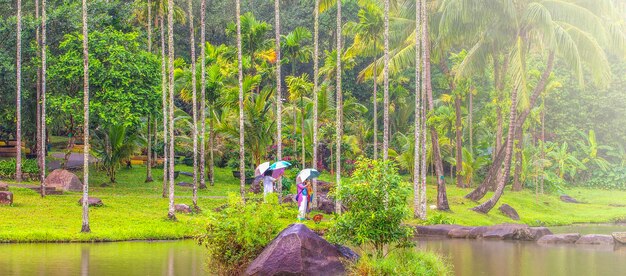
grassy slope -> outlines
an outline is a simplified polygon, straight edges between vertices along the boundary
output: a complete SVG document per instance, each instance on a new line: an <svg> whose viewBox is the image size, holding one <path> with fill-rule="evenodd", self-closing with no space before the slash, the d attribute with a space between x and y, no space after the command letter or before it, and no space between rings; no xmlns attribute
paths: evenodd
<svg viewBox="0 0 626 276"><path fill-rule="evenodd" d="M82 193L69 192L63 195L51 196L42 199L33 191L12 185L11 190L15 195L15 206L0 206L0 242L18 241L23 242L50 241L103 241L145 239L173 239L191 237L203 230L206 221L213 209L224 204L228 193L239 193L238 179L233 178L229 169L217 169L216 174L216 186L199 191L199 203L202 213L189 215L178 214L178 223L166 220L168 200L161 197L162 181L162 170L156 168L153 172L156 181L152 183L144 183L145 175L145 167L135 165L135 169L121 169L118 175L118 183L112 186L101 187L100 184L108 182L106 176L94 170L91 175L90 195L101 198L106 206L91 209L90 216L92 234L80 234L81 216L81 209L77 202ZM560 202L556 195L543 195L536 202L534 194L529 191L517 193L506 191L501 203L507 203L517 209L524 223L532 225L559 225L580 222L607 222L619 218L626 218L626 207L609 207L608 204L617 204L626 202L626 192L573 189L567 192L574 197L589 204L568 204ZM488 215L479 214L467 209L477 204L462 198L469 190L458 189L449 184L448 195L453 213L442 213L459 224L468 225L487 225L512 221L494 210ZM191 204L191 188L176 186L176 203ZM428 205L434 204L436 190L434 186L428 185ZM307 222L308 226L313 229L321 230L329 226L331 222L327 220L319 225ZM176 181L184 181L191 182L191 178L181 175ZM191 167L179 166L176 170L191 171ZM322 179L331 180L331 176L323 174ZM429 210L429 216L441 212ZM293 221L284 221L285 225L295 222L295 217ZM413 224L423 223L416 220L410 220Z"/></svg>

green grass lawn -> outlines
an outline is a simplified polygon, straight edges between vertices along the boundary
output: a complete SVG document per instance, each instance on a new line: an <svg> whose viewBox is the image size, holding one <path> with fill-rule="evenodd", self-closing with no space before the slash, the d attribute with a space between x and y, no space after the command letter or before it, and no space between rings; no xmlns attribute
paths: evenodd
<svg viewBox="0 0 626 276"><path fill-rule="evenodd" d="M214 209L226 203L226 196L230 193L239 193L239 181L233 177L230 168L216 168L216 184L198 192L199 196L198 203L203 212L195 214L177 214L178 222L173 222L166 219L168 208L168 199L162 197L162 169L153 170L155 182L145 183L145 166L134 166L133 169L120 169L116 184L101 185L107 183L108 179L104 173L92 169L90 177L90 196L101 198L106 206L90 208L90 220L92 233L86 234L80 233L81 223L81 208L77 202L82 194L77 192L69 192L62 195L52 195L42 199L37 193L13 183L10 189L15 194L14 206L0 206L0 242L35 242L102 241L168 239L177 239L193 237L201 232ZM428 209L429 217L440 214L458 224L467 225L486 225L515 222L500 214L497 207L506 202L517 210L521 218L520 222L532 225L564 225L581 222L607 222L626 218L626 207L612 207L608 204L623 204L626 200L626 192L601 190L573 189L566 191L569 195L588 204L569 204L561 202L556 195L543 195L536 199L534 193L527 191L514 193L507 190L498 205L487 216L468 210L477 203L462 198L470 189L459 189L449 184L448 195L452 212L441 212ZM176 203L192 204L192 188L176 186ZM307 221L307 226L315 230L322 231L332 223L332 216L325 216L325 220L319 225ZM428 185L428 205L434 205L436 192L435 186ZM190 172L193 168L182 165L177 166L177 170ZM190 177L180 175L176 181L192 182ZM335 178L325 174L320 178L329 181ZM424 222L412 219L407 222L413 224L423 224ZM296 221L293 219L284 221L285 226ZM351 180L345 177L341 182L346 183ZM80 171L77 175L82 178Z"/></svg>

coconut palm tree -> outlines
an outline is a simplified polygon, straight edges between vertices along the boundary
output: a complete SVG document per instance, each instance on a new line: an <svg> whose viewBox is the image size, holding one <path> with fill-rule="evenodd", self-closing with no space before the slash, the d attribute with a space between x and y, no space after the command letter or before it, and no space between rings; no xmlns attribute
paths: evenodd
<svg viewBox="0 0 626 276"><path fill-rule="evenodd" d="M38 168L41 172L43 169L42 163L45 162L42 155L40 150L42 134L41 129L41 106L40 102L41 98L41 64L37 64L36 68L37 72L36 81L36 144L37 160ZM40 58L40 50L41 46L40 33L40 25L36 25L36 46L37 58ZM35 21L38 21L40 16L40 9L39 0L35 0Z"/></svg>
<svg viewBox="0 0 626 276"><path fill-rule="evenodd" d="M193 193L192 198L193 204L195 209L198 209L197 200L197 195L198 181L197 177L198 171L198 136L197 97L196 74L195 36L193 12L193 7L192 0L188 0L188 19L189 23L190 35L191 70L192 76L191 80L192 86L192 106L193 128L192 136L193 142Z"/></svg>
<svg viewBox="0 0 626 276"><path fill-rule="evenodd" d="M389 156L388 152L389 150L389 0L385 0L384 3L384 51L383 58L384 62L383 73L384 90L383 109L384 122L383 131L383 160L387 160Z"/></svg>
<svg viewBox="0 0 626 276"><path fill-rule="evenodd" d="M84 107L83 138L83 186L82 209L82 225L81 232L86 233L90 232L89 218L88 199L89 177L89 154L90 150L89 139L89 61L88 32L87 9L87 0L82 0L82 22L83 44L83 101Z"/></svg>
<svg viewBox="0 0 626 276"><path fill-rule="evenodd" d="M169 160L168 135L168 126L167 83L167 73L165 55L165 38L164 17L160 15L161 43L161 73L162 103L163 125L164 158L163 159L163 180L162 197L165 198L167 197L167 185L169 182L168 164Z"/></svg>
<svg viewBox="0 0 626 276"><path fill-rule="evenodd" d="M169 119L169 129L168 127L169 135L169 167L168 171L169 177L169 203L168 218L171 220L176 220L174 205L174 164L175 166L174 157L174 130L173 132L174 124L174 51L174 41L173 26L174 22L173 13L173 0L168 0L168 7L167 11L168 23L168 70L169 76L168 80L169 92L169 109L168 113Z"/></svg>
<svg viewBox="0 0 626 276"><path fill-rule="evenodd" d="M318 101L319 59L319 5L320 0L315 0L314 13L314 40L313 61L314 65L313 80L313 104L314 102L313 111L313 145L312 168L317 169L318 155L318 129L319 125L318 120ZM313 194L317 194L317 182L315 179L313 182ZM313 208L316 208L318 204L317 197L314 197L312 204Z"/></svg>
<svg viewBox="0 0 626 276"><path fill-rule="evenodd" d="M16 138L17 142L16 153L16 180L18 183L22 181L22 163L21 154L22 156L21 147L22 134L21 131L21 27L22 18L21 9L21 0L17 0L17 24L16 51Z"/></svg>
<svg viewBox="0 0 626 276"><path fill-rule="evenodd" d="M422 219L426 218L425 209L422 209L421 202L422 193L424 193L421 186L421 160L422 156L421 152L422 130L421 124L422 120L422 107L420 83L421 75L420 71L421 59L420 34L419 32L420 28L415 28L415 106L414 139L413 177L414 199L414 217ZM421 25L421 0L416 0L416 10L415 14L417 27Z"/></svg>
<svg viewBox="0 0 626 276"><path fill-rule="evenodd" d="M241 30L240 5L240 0L235 0L236 4L236 17L237 49L238 71L239 95L238 94L239 104L239 156L240 160L239 164L240 178L240 193L243 199L245 196L245 162L244 139L244 106L243 83L242 44Z"/></svg>
<svg viewBox="0 0 626 276"><path fill-rule="evenodd" d="M200 93L201 97L200 102L200 120L201 124L200 139L200 162L199 166L200 182L199 188L203 189L206 188L205 173L206 162L205 161L205 151L206 147L205 143L206 127L206 73L206 25L206 0L201 0L201 37L200 42L201 46L200 50L201 60L201 89ZM213 163L211 158L210 170L209 168L211 186L213 184Z"/></svg>
<svg viewBox="0 0 626 276"><path fill-rule="evenodd" d="M41 196L45 198L45 181L46 173L45 175L46 167L45 161L46 151L46 83L46 50L47 46L46 39L46 0L42 0L41 13L41 17L42 23L41 28L42 32L41 41L41 87L41 130L40 151L39 155L41 159L40 172L40 188Z"/></svg>
<svg viewBox="0 0 626 276"><path fill-rule="evenodd" d="M342 46L342 34L341 30L342 26L341 7L341 0L337 0L336 7L337 5L337 13L336 17L337 21L337 30L336 37L337 41L336 54L336 104L336 129L335 133L336 137L336 148L335 152L336 156L335 158L336 164L336 190L341 189L341 146L343 130L342 129L342 107L341 76ZM341 212L341 204L340 200L336 200L335 205L335 212L340 215Z"/></svg>
<svg viewBox="0 0 626 276"><path fill-rule="evenodd" d="M276 136L277 150L277 154L276 156L277 160L282 160L282 84L281 61L281 45L280 22L280 0L274 0L275 32L275 41L276 63L276 124L277 132ZM282 195L282 179L278 179L277 191L279 196Z"/></svg>

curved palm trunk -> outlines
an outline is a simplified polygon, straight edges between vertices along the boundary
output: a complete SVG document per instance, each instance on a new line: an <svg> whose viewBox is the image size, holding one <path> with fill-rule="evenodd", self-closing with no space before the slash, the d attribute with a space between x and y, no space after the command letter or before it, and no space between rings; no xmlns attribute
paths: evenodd
<svg viewBox="0 0 626 276"><path fill-rule="evenodd" d="M488 188L494 186L496 181L496 177L505 159L505 151L502 147L496 154L496 156L483 182L474 190L464 197L476 201L482 199L487 192ZM530 112L531 109L535 104L538 98L545 89L548 82L549 75L551 74L554 64L555 53L552 50L549 54L546 68L542 74L531 96L529 107L516 118L515 122L518 126L522 126Z"/></svg>
<svg viewBox="0 0 626 276"><path fill-rule="evenodd" d="M45 197L45 189L46 165L45 161L46 153L46 92L46 49L47 45L46 38L46 20L47 22L46 13L46 0L42 0L42 19L41 54L41 63L42 61L41 74L41 135L40 154L42 161L41 160L40 178L41 184L40 191L42 197Z"/></svg>
<svg viewBox="0 0 626 276"><path fill-rule="evenodd" d="M240 8L240 0L236 0L236 10L237 44L238 73L239 93L239 151L240 165L239 169L240 173L240 193L243 199L245 196L245 162L244 139L244 115L243 110L244 106L243 99L243 79L242 56L242 42L241 31Z"/></svg>
<svg viewBox="0 0 626 276"><path fill-rule="evenodd" d="M188 0L188 16L190 32L190 42L192 81L192 105L193 127L193 131L192 135L193 139L193 187L192 198L194 209L198 210L197 199L198 177L197 178L198 170L198 120L197 113L198 105L197 107L196 68L195 41L195 33L193 21L194 21L193 14L193 8L192 1Z"/></svg>
<svg viewBox="0 0 626 276"><path fill-rule="evenodd" d="M277 134L276 138L277 146L277 154L276 156L277 160L282 160L282 93L281 58L280 35L280 0L274 0L275 24L275 40L276 62L276 114ZM282 193L282 177L277 180L276 189L280 199Z"/></svg>
<svg viewBox="0 0 626 276"><path fill-rule="evenodd" d="M388 159L389 142L389 80L389 0L385 0L384 3L384 66L383 70L384 86L384 93L383 114L384 118L383 137L383 159L386 160Z"/></svg>
<svg viewBox="0 0 626 276"><path fill-rule="evenodd" d="M168 131L167 92L167 73L166 69L165 52L165 36L164 19L162 15L160 19L161 35L161 72L162 78L161 82L162 92L162 102L163 124L163 139L164 144L163 169L163 178L162 197L165 198L167 197L167 185L169 181L168 164L169 159L168 158L169 153L168 140Z"/></svg>
<svg viewBox="0 0 626 276"><path fill-rule="evenodd" d="M21 23L22 19L21 10L21 0L17 0L17 16L16 59L16 138L17 142L16 151L16 180L18 183L22 181L22 153L21 149L22 143L21 118L21 50Z"/></svg>
<svg viewBox="0 0 626 276"><path fill-rule="evenodd" d="M87 0L82 0L82 22L83 44L83 81L83 102L84 106L83 137L83 185L82 208L82 225L81 232L86 233L90 232L88 200L89 178L89 153L90 149L89 138L89 72L88 39L87 4Z"/></svg>
<svg viewBox="0 0 626 276"><path fill-rule="evenodd" d="M503 193L505 184L509 178L513 144L513 136L516 130L516 124L515 115L517 107L517 88L514 88L511 94L511 102L510 113L509 126L506 143L505 150L505 155L504 166L503 170L498 173L497 182L497 187L495 192L493 196L488 200L482 204L478 206L471 209L471 210L482 213L488 213L495 205Z"/></svg>
<svg viewBox="0 0 626 276"><path fill-rule="evenodd" d="M206 124L206 67L206 30L206 0L201 0L201 40L200 38L201 50L201 84L200 117L201 126L200 135L200 161L199 168L200 180L199 189L206 189L205 172L206 164L205 159L206 155L205 151L206 145L205 146ZM212 169L209 174L213 174Z"/></svg>
<svg viewBox="0 0 626 276"><path fill-rule="evenodd" d="M337 0L337 31L336 35L337 49L336 74L336 153L336 169L336 189L338 192L341 187L341 154L342 126L342 105L341 66L341 56L342 50L341 33L342 25L341 14L341 0ZM335 205L335 213L340 214L342 205L340 200L336 200Z"/></svg>
<svg viewBox="0 0 626 276"><path fill-rule="evenodd" d="M517 133L517 137L514 143L515 163L514 175L513 180L514 178L512 189L514 191L521 191L523 187L521 180L521 175L523 163L523 132L520 126L520 130Z"/></svg>
<svg viewBox="0 0 626 276"><path fill-rule="evenodd" d="M318 155L318 100L319 62L318 58L319 52L319 0L315 0L314 15L314 55L313 59L314 67L313 80L314 84L313 93L313 100L314 104L313 111L313 145L312 168L317 169ZM314 178L313 183L313 194L317 195L317 181ZM312 207L317 209L318 203L317 196L314 196L313 198Z"/></svg>
<svg viewBox="0 0 626 276"><path fill-rule="evenodd" d="M424 1L422 4L422 40L423 70L422 74L423 78L422 84L422 88L425 92L428 103L428 110L434 110L434 105L431 82L430 53L430 42L428 34L428 19ZM433 151L433 161L437 178L438 193L437 194L437 208L440 210L450 210L447 198L446 190L443 171L443 167L438 138L438 134L434 126L430 126L431 140Z"/></svg>
<svg viewBox="0 0 626 276"><path fill-rule="evenodd" d="M174 205L174 167L175 143L173 127L174 129L174 115L173 117L174 109L174 48L173 19L173 0L168 0L168 68L169 80L168 84L169 92L169 110L168 114L169 118L169 155L170 159L169 162L169 203L168 218L171 220L176 220Z"/></svg>

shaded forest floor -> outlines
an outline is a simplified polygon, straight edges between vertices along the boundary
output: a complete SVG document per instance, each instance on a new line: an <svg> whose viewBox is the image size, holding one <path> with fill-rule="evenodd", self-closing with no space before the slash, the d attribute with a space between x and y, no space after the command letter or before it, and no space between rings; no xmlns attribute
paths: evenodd
<svg viewBox="0 0 626 276"><path fill-rule="evenodd" d="M92 168L90 179L90 196L101 198L104 203L103 207L90 208L91 234L80 234L82 208L77 204L82 194L78 192L68 192L62 195L52 195L42 199L36 192L10 183L10 190L15 197L13 206L0 206L0 242L52 242L85 241L154 240L191 238L203 231L207 220L217 208L225 204L229 193L239 193L239 184L229 168L218 168L216 172L215 185L198 191L198 204L202 211L194 214L177 214L178 222L167 221L168 199L162 197L162 169L153 169L154 183L145 183L145 166L136 166L132 169L120 168L116 184L101 185L109 182L105 174ZM496 208L506 202L517 210L521 218L519 222L531 225L566 225L574 223L599 223L626 219L626 207L614 207L609 205L626 204L626 191L593 190L573 188L565 192L586 204L573 204L561 202L557 194L535 196L533 191L512 192L507 189L502 199L488 215L476 213L468 209L478 204L462 198L470 189L460 189L448 184L448 196L452 212L428 211L429 221L409 220L411 224L437 223L444 222L465 225L489 225L501 223L517 223L503 215ZM176 186L176 203L192 204L192 188ZM331 224L332 216L326 214L324 220L319 226L308 220L307 226L321 232ZM428 184L428 205L435 205L436 187ZM192 182L192 178L181 174L175 181ZM181 165L176 170L191 172L191 167ZM322 179L331 180L330 175L323 175ZM296 221L284 221L285 226ZM483 200L489 198L490 192ZM346 178L342 181L351 181Z"/></svg>

